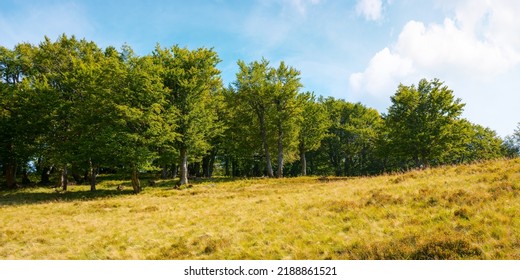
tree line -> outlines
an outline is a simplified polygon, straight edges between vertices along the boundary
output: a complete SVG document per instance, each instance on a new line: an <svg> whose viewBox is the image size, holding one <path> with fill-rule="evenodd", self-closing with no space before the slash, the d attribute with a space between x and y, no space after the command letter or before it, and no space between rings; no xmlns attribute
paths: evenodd
<svg viewBox="0 0 520 280"><path fill-rule="evenodd" d="M141 191L140 172L154 172L162 178L179 178L181 184L187 184L190 177L211 177L218 168L220 176L261 176L276 177L306 175L326 175L349 176L368 175L404 169L470 162L478 160L518 156L520 144L520 126L512 136L501 139L494 131L461 118L464 105L442 81L422 79L417 85L399 85L386 114L360 104L302 91L300 72L282 62L275 67L266 59L250 62L238 61L239 70L233 83L225 88L220 77L218 54L211 48L186 49L175 45L166 49L158 45L150 55L137 56L130 46L101 48L93 42L63 35L54 41L46 37L38 46L22 42L11 49L0 46L0 165L7 189L30 183L30 173L38 174L40 184L52 184L50 174L59 174L59 185L66 191L70 178L77 182L88 181L92 190L96 190L96 177L101 172L121 172L127 174L136 193Z"/></svg>

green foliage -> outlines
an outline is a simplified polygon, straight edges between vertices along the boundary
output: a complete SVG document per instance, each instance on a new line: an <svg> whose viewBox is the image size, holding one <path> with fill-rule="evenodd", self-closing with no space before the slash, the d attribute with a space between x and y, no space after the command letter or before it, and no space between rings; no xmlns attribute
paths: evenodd
<svg viewBox="0 0 520 280"><path fill-rule="evenodd" d="M157 152L156 147L164 143L163 134L168 132L172 129L168 121L164 119L164 110L163 105L165 92L158 74L158 70L151 57L136 57L132 56L125 57L125 62L123 76L120 80L122 84L116 85L116 90L119 89L120 93L115 105L117 117L117 122L115 140L116 149L114 151L120 155L117 157L120 163L132 170L133 174L137 170L149 169L153 160L157 157ZM134 186L138 192L141 186Z"/></svg>
<svg viewBox="0 0 520 280"><path fill-rule="evenodd" d="M36 141L42 128L39 116L39 105L27 80L27 76L30 72L34 48L28 44L18 44L11 50L0 46L0 135L0 165L3 167L6 178L6 183L7 187L12 188L17 186L16 179L16 172L19 167L26 168L26 163L37 150Z"/></svg>
<svg viewBox="0 0 520 280"><path fill-rule="evenodd" d="M339 176L342 175L346 176L377 173L375 154L375 145L380 133L382 121L381 117L378 112L359 103L350 103L343 100L339 100L332 98L328 98L323 101L326 109L327 109L331 124L328 135L323 141L323 149L328 155L335 174Z"/></svg>
<svg viewBox="0 0 520 280"><path fill-rule="evenodd" d="M35 167L43 182L47 182L51 171L62 171L61 184L65 190L70 172L78 183L89 179L92 191L96 189L96 176L102 171L131 173L134 192L140 192L139 173L163 170L162 177L169 171L174 176L180 166L181 183L186 185L188 175L201 176L200 166L205 176L210 176L214 167L227 176L275 176L307 174L358 176L423 166L469 162L506 156L517 157L520 149L520 128L502 141L493 131L460 118L464 106L442 82L421 80L417 86L399 86L387 114L381 115L375 110L365 106L331 98L315 97L313 93L301 93L300 72L282 62L275 68L265 59L247 64L239 60L235 82L224 90L217 65L221 61L213 49L202 48L191 50L176 45L170 48L157 47L151 55L137 56L128 44L118 50L111 46L102 50L94 42L62 35L53 41L46 37L39 45L19 44L12 49L0 47L0 164L8 187L17 187L17 174L23 174L23 184L29 184L29 167Z"/></svg>
<svg viewBox="0 0 520 280"><path fill-rule="evenodd" d="M326 109L322 103L317 101L314 93L307 92L300 95L300 98L302 98L304 103L303 108L299 138L300 144L304 149L306 151L313 151L319 148L321 144L321 140L327 136L327 131L332 123L328 117Z"/></svg>
<svg viewBox="0 0 520 280"><path fill-rule="evenodd" d="M167 91L165 98L165 107L170 116L175 116L175 128L172 132L176 134L169 137L173 142L180 155L181 175L182 185L187 183L187 160L200 161L202 157L211 147L210 141L221 133L221 126L219 122L216 109L221 99L221 87L220 72L216 67L220 60L216 52L211 49L202 48L195 50L189 50L176 45L169 49L161 49L158 45L154 53L154 62L161 67L161 75L162 81Z"/></svg>
<svg viewBox="0 0 520 280"><path fill-rule="evenodd" d="M506 136L503 142L502 147L503 154L510 158L519 157L520 155L520 122L512 135L510 135Z"/></svg>
<svg viewBox="0 0 520 280"><path fill-rule="evenodd" d="M417 88L415 85L409 86L400 85L395 95L391 97L392 104L384 118L385 120L387 152L397 160L401 166L413 166L417 167L438 164L439 160L451 152L453 144L460 141L463 136L456 128L457 122L463 110L464 105L460 99L455 99L451 90L437 79L430 81L424 79L419 82Z"/></svg>
<svg viewBox="0 0 520 280"><path fill-rule="evenodd" d="M272 167L271 156L273 150L277 150L278 154L277 161L277 176L282 178L284 164L296 160L298 137L301 124L303 99L299 97L299 90L302 86L299 79L300 72L293 68L287 66L282 61L277 68L269 66L269 61L263 58L260 62L256 61L248 64L242 61L238 61L239 70L234 86L228 90L226 99L228 110L234 111L237 118L229 123L229 127L240 137L246 139L245 146L250 146L257 156L263 153L267 175L272 178L274 174Z"/></svg>
<svg viewBox="0 0 520 280"><path fill-rule="evenodd" d="M327 136L327 132L331 124L331 123L326 110L324 106L321 102L317 102L313 93L307 92L300 95L300 97L303 101L303 106L299 137L299 148L301 169L301 173L303 176L307 175L307 166L306 153L310 151L316 151L321 145L322 140Z"/></svg>
<svg viewBox="0 0 520 280"><path fill-rule="evenodd" d="M471 162L479 160L485 160L499 158L503 155L502 144L502 140L497 136L496 132L488 128L478 125L472 124L466 121L467 125L470 125L471 129L467 134L467 140L464 147L463 151L463 158L458 162Z"/></svg>

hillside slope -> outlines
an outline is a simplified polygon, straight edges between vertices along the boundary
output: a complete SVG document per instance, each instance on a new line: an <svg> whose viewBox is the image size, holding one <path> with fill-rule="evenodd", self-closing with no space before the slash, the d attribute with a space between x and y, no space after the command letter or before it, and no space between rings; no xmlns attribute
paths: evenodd
<svg viewBox="0 0 520 280"><path fill-rule="evenodd" d="M159 181L158 186L145 188L143 193L134 196L129 190L117 191L115 186L129 182L105 181L100 184L100 190L94 194L89 193L88 186L73 186L71 191L63 194L47 188L27 189L0 193L0 259L520 259L520 159L516 159L431 169L376 177L326 181L311 177L279 179L263 179L197 183L191 189L173 190L174 181Z"/></svg>

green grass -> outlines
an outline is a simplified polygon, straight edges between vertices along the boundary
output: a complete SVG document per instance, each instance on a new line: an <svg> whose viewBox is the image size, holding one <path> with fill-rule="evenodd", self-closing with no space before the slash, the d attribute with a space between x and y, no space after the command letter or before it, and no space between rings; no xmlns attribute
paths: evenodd
<svg viewBox="0 0 520 280"><path fill-rule="evenodd" d="M138 195L132 194L129 187L121 192L115 189L118 184L129 184L125 181L105 180L99 184L99 191L91 193L88 186L72 186L68 192L57 192L51 188L38 187L0 193L0 259L520 259L520 159L445 167L384 176L324 181L315 177L196 182L190 189L173 190L174 181L159 181L156 187L147 187Z"/></svg>

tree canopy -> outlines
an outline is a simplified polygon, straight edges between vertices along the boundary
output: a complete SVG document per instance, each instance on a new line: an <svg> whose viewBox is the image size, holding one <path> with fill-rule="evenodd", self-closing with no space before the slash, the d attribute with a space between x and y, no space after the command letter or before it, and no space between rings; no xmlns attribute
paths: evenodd
<svg viewBox="0 0 520 280"><path fill-rule="evenodd" d="M14 188L21 184L31 184L31 177L40 176L40 183L50 183L50 175L65 191L71 178L77 183L88 182L92 191L96 191L96 178L99 173L118 172L128 174L134 191L138 193L142 188L139 178L141 173L159 174L163 178L179 176L179 184L187 184L189 177L212 176L214 169L222 176L274 176L321 175L357 176L404 169L458 163L509 156L518 156L520 148L520 128L503 140L492 130L461 118L464 105L444 83L437 79L419 81L417 85L398 85L387 112L383 113L359 103L353 103L304 91L299 71L282 61L275 68L266 58L250 62L238 61L238 70L235 81L227 87L223 87L218 66L220 60L215 50L208 48L189 49L174 45L165 49L158 45L150 55L136 55L130 46L100 48L95 42L62 35L54 41L46 37L39 45L21 43L10 49L0 46L0 165L5 187Z"/></svg>

